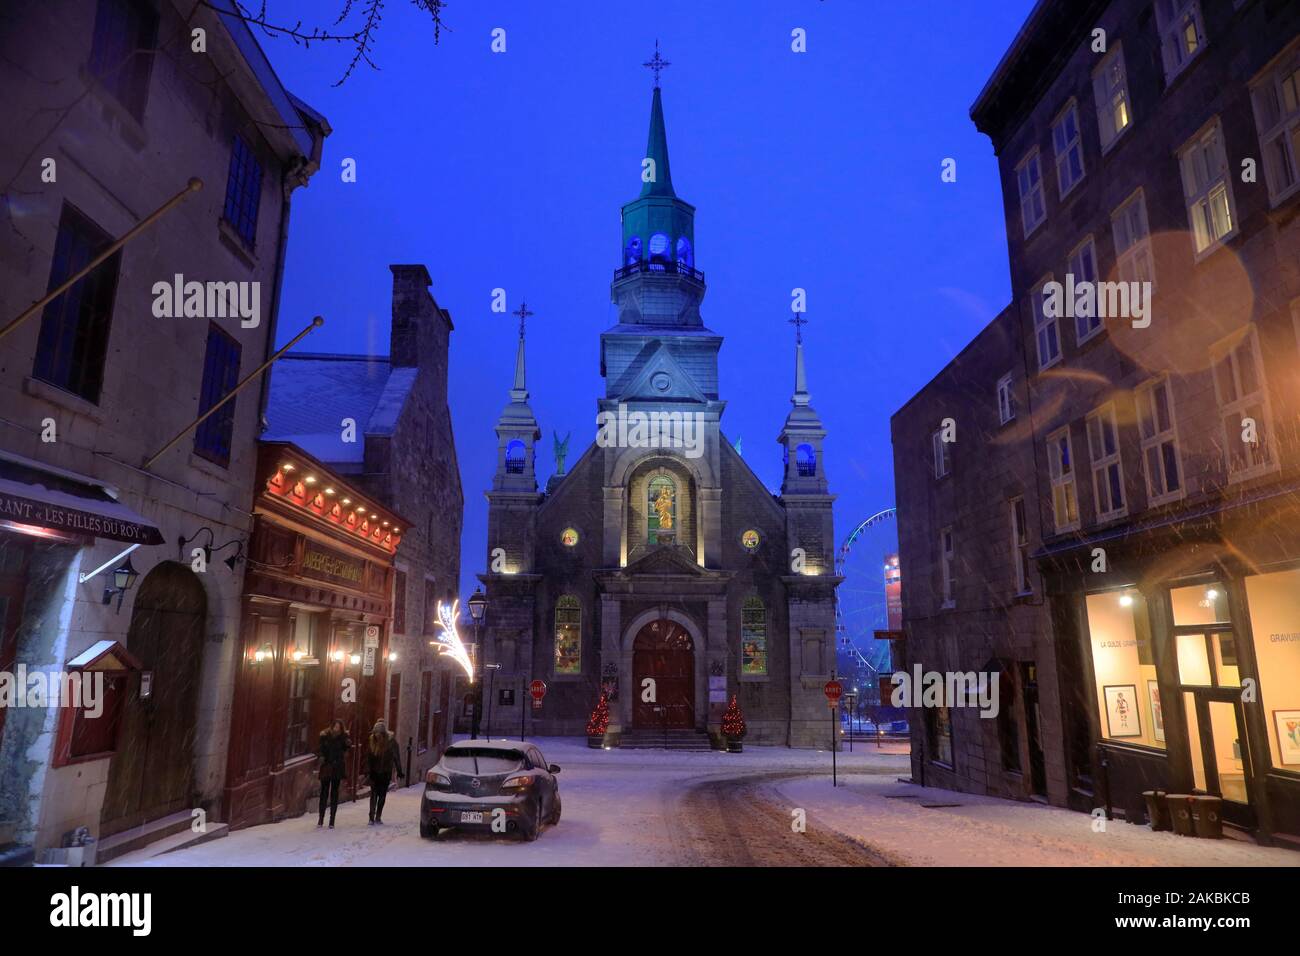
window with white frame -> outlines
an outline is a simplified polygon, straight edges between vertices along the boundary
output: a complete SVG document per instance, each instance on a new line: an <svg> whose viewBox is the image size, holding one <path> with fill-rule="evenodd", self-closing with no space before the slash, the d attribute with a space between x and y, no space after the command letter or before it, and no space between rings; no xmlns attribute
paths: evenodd
<svg viewBox="0 0 1300 956"><path fill-rule="evenodd" d="M933 432L932 440L935 479L946 477L951 472L951 460L950 443L943 440L942 429Z"/></svg>
<svg viewBox="0 0 1300 956"><path fill-rule="evenodd" d="M1000 424L1006 424L1016 418L1017 408L1014 390L1012 373L1007 373L997 382L997 396Z"/></svg>
<svg viewBox="0 0 1300 956"><path fill-rule="evenodd" d="M1215 385L1225 437L1225 449L1230 479L1249 478L1269 470L1275 465L1271 447L1271 417L1265 389L1256 333L1253 327L1212 351Z"/></svg>
<svg viewBox="0 0 1300 956"><path fill-rule="evenodd" d="M1123 132L1129 128L1132 122L1125 64L1120 46L1116 45L1104 58L1093 74L1093 87L1098 116L1100 140L1103 153L1107 151Z"/></svg>
<svg viewBox="0 0 1300 956"><path fill-rule="evenodd" d="M1193 234L1196 252L1199 257L1234 232L1233 201L1221 126L1217 118L1180 151L1179 160L1189 221Z"/></svg>
<svg viewBox="0 0 1300 956"><path fill-rule="evenodd" d="M1171 82L1206 45L1204 27L1198 0L1155 0L1155 10L1166 83Z"/></svg>
<svg viewBox="0 0 1300 956"><path fill-rule="evenodd" d="M1117 270L1120 280L1126 282L1149 282L1154 290L1155 280L1148 221L1143 190L1139 189L1111 214L1113 234L1117 256Z"/></svg>
<svg viewBox="0 0 1300 956"><path fill-rule="evenodd" d="M1097 517L1098 521L1107 520L1125 513L1125 499L1123 485L1123 475L1114 405L1110 403L1089 415L1086 421Z"/></svg>
<svg viewBox="0 0 1300 956"><path fill-rule="evenodd" d="M1175 428L1173 403L1170 381L1166 378L1159 378L1140 387L1137 392L1137 408L1142 457L1147 484L1148 500L1151 505L1157 505L1183 497L1182 469Z"/></svg>
<svg viewBox="0 0 1300 956"><path fill-rule="evenodd" d="M1275 205L1300 189L1300 43L1296 43L1280 61L1252 84L1252 103L1262 151L1264 168L1271 202Z"/></svg>
<svg viewBox="0 0 1300 956"><path fill-rule="evenodd" d="M940 551L941 595L944 606L953 606L955 602L954 595L955 578L954 573L954 563L955 549L953 532L951 528L944 528L940 534Z"/></svg>
<svg viewBox="0 0 1300 956"><path fill-rule="evenodd" d="M1102 327L1096 295L1098 275L1095 244L1092 236L1088 236L1082 243L1071 252L1067 264L1067 274L1072 275L1075 289L1084 283L1091 284L1094 290L1092 309L1079 310L1077 306L1075 318L1076 330L1076 341L1081 344L1087 341L1099 332Z"/></svg>
<svg viewBox="0 0 1300 956"><path fill-rule="evenodd" d="M1026 594L1031 592L1029 572L1029 539L1027 526L1025 505L1023 497L1015 497L1010 502L1010 519L1016 591L1017 594Z"/></svg>
<svg viewBox="0 0 1300 956"><path fill-rule="evenodd" d="M1046 218L1045 204L1039 151L1035 148L1016 168L1024 237L1028 237Z"/></svg>
<svg viewBox="0 0 1300 956"><path fill-rule="evenodd" d="M1051 129L1060 198L1064 198L1084 176L1085 173L1079 125L1077 103L1071 102L1052 125Z"/></svg>
<svg viewBox="0 0 1300 956"><path fill-rule="evenodd" d="M1047 443L1049 473L1052 489L1054 527L1058 533L1075 529L1079 524L1077 498L1073 465L1071 441L1068 426L1048 436Z"/></svg>
<svg viewBox="0 0 1300 956"><path fill-rule="evenodd" d="M1049 274L1033 287L1030 294L1031 305L1033 312L1039 371L1043 370L1057 363L1061 358L1059 323L1058 318L1047 315L1045 308L1045 287L1053 278Z"/></svg>

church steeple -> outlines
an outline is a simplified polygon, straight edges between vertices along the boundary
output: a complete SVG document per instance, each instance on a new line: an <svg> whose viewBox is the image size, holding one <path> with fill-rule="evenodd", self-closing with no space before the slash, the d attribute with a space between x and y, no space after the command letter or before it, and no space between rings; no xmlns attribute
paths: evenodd
<svg viewBox="0 0 1300 956"><path fill-rule="evenodd" d="M643 174L643 184L640 197L655 196L675 197L671 179L666 130L660 89L657 84L653 89L650 124L643 171L647 173L654 172L653 176L648 178Z"/></svg>
<svg viewBox="0 0 1300 956"><path fill-rule="evenodd" d="M498 439L498 461L493 483L494 490L523 491L535 491L537 487L535 468L535 447L542 434L528 402L529 395L526 384L525 355L525 320L533 314L522 301L520 307L515 313L520 320L513 384L509 393L510 399L498 419L495 429Z"/></svg>
<svg viewBox="0 0 1300 956"><path fill-rule="evenodd" d="M811 405L802 340L802 325L808 321L799 312L790 322L796 326L795 371L794 391L791 398L792 408L777 440L784 448L785 467L782 485L782 496L792 495L827 494L828 487L824 471L823 444L826 432L818 415Z"/></svg>

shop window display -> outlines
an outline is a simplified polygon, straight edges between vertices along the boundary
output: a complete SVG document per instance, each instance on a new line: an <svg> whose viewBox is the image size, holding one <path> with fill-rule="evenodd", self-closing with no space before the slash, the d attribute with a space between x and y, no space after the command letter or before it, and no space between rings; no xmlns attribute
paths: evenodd
<svg viewBox="0 0 1300 956"><path fill-rule="evenodd" d="M1086 602L1101 734L1104 739L1162 749L1166 747L1164 709L1157 677L1146 605L1140 594L1133 590L1088 595Z"/></svg>

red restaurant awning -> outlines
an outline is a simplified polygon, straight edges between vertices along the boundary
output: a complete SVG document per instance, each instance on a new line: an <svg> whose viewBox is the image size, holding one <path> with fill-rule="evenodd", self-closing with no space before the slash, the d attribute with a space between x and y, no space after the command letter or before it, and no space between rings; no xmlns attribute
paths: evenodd
<svg viewBox="0 0 1300 956"><path fill-rule="evenodd" d="M159 529L145 518L117 500L107 487L93 478L44 465L38 462L7 453L0 453L0 524L55 531L66 534L114 540L143 545L163 544L165 540Z"/></svg>

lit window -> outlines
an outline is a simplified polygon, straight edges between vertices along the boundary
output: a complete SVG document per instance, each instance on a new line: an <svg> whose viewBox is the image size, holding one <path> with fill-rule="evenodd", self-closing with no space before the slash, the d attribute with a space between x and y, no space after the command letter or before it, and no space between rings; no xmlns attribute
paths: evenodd
<svg viewBox="0 0 1300 956"><path fill-rule="evenodd" d="M1212 352L1216 392L1223 424L1226 454L1230 479L1250 478L1276 467L1271 448L1271 418L1258 351L1257 339L1253 326L1242 335L1235 336L1230 343L1222 344Z"/></svg>
<svg viewBox="0 0 1300 956"><path fill-rule="evenodd" d="M765 605L759 597L750 597L745 600L742 610L742 630L741 641L742 651L741 674L749 676L762 676L767 674L767 626Z"/></svg>
<svg viewBox="0 0 1300 956"><path fill-rule="evenodd" d="M1039 282L1030 293L1031 305L1033 312L1039 371L1041 371L1057 363L1061 358L1059 322L1056 317L1048 316L1045 309L1046 286L1053 278L1049 275Z"/></svg>
<svg viewBox="0 0 1300 956"><path fill-rule="evenodd" d="M1142 454L1147 483L1149 503L1155 505L1179 498L1183 495L1182 473L1176 435L1170 382L1166 377L1142 386L1137 393L1138 416Z"/></svg>
<svg viewBox="0 0 1300 956"><path fill-rule="evenodd" d="M997 396L1000 424L1005 424L1015 419L1017 414L1017 405L1014 390L1012 373L1008 373L999 380L997 386Z"/></svg>
<svg viewBox="0 0 1300 956"><path fill-rule="evenodd" d="M1051 130L1054 149L1059 194L1063 199L1085 175L1079 126L1077 105L1071 103L1052 126Z"/></svg>
<svg viewBox="0 0 1300 956"><path fill-rule="evenodd" d="M1149 282L1154 289L1155 278L1148 222L1143 191L1139 189L1135 194L1112 213L1112 227L1117 257L1117 269L1121 282Z"/></svg>
<svg viewBox="0 0 1300 956"><path fill-rule="evenodd" d="M647 543L656 545L662 537L671 542L674 538L676 526L676 488L672 479L664 475L659 475L648 482L647 501Z"/></svg>
<svg viewBox="0 0 1300 956"><path fill-rule="evenodd" d="M924 711L931 761L950 767L953 767L953 742L950 711L946 705L937 707L928 708Z"/></svg>
<svg viewBox="0 0 1300 956"><path fill-rule="evenodd" d="M1024 499L1018 496L1010 501L1010 511L1011 533L1015 566L1014 570L1016 590L1017 594L1026 594L1031 592L1029 568L1029 540Z"/></svg>
<svg viewBox="0 0 1300 956"><path fill-rule="evenodd" d="M1094 288L1093 307L1081 309L1077 303L1075 304L1076 343L1081 344L1089 340L1101 330L1102 323L1098 313L1097 284L1098 274L1094 239L1090 236L1070 254L1067 265L1067 287L1068 275L1072 275L1075 289L1086 283Z"/></svg>
<svg viewBox="0 0 1300 956"><path fill-rule="evenodd" d="M1155 9L1166 83L1171 82L1204 47L1206 43L1200 8L1198 0L1156 0Z"/></svg>
<svg viewBox="0 0 1300 956"><path fill-rule="evenodd" d="M1300 771L1300 641L1267 638L1263 635L1286 635L1294 638L1294 623L1300 616L1300 567L1271 573L1247 576L1244 581L1252 633L1256 635L1253 644L1258 690L1268 716L1267 734L1272 765L1295 773Z"/></svg>
<svg viewBox="0 0 1300 956"><path fill-rule="evenodd" d="M566 595L559 598L556 604L555 615L554 666L556 675L565 674L571 675L581 673L581 604L575 596Z"/></svg>
<svg viewBox="0 0 1300 956"><path fill-rule="evenodd" d="M1077 498L1072 459L1071 439L1067 427L1049 436L1047 442L1049 472L1052 488L1055 531L1059 533L1075 529L1079 525Z"/></svg>
<svg viewBox="0 0 1300 956"><path fill-rule="evenodd" d="M1087 420L1087 428L1097 519L1101 521L1117 517L1125 512L1125 498L1123 484L1123 475L1114 405L1108 404L1090 415Z"/></svg>
<svg viewBox="0 0 1300 956"><path fill-rule="evenodd" d="M688 267L693 267L694 263L692 246L688 238L684 236L678 238L676 245L676 257L679 264Z"/></svg>
<svg viewBox="0 0 1300 956"><path fill-rule="evenodd" d="M1152 648L1152 641L1145 604L1139 591L1128 590L1087 595L1086 612L1102 738L1165 750L1166 731L1162 701Z"/></svg>
<svg viewBox="0 0 1300 956"><path fill-rule="evenodd" d="M652 260L664 260L667 258L670 246L669 237L663 233L655 233L650 236L649 245L649 252Z"/></svg>
<svg viewBox="0 0 1300 956"><path fill-rule="evenodd" d="M951 527L941 530L940 537L940 552L941 594L944 607L951 607L955 605L955 570L954 566L955 554L954 536Z"/></svg>
<svg viewBox="0 0 1300 956"><path fill-rule="evenodd" d="M1217 120L1180 151L1179 160L1190 226L1192 230L1197 256L1207 252L1234 232L1233 201L1220 124Z"/></svg>
<svg viewBox="0 0 1300 956"><path fill-rule="evenodd" d="M1293 49L1280 63L1252 84L1252 98L1256 123L1262 150L1264 168L1271 202L1276 204L1300 189L1300 44L1293 44Z"/></svg>
<svg viewBox="0 0 1300 956"><path fill-rule="evenodd" d="M1023 233L1026 238L1045 220L1046 214L1039 153L1036 148L1016 169L1022 218Z"/></svg>
<svg viewBox="0 0 1300 956"><path fill-rule="evenodd" d="M1104 153L1131 124L1132 120L1127 84L1126 69L1121 47L1115 46L1093 73L1093 87L1098 116L1100 139Z"/></svg>

